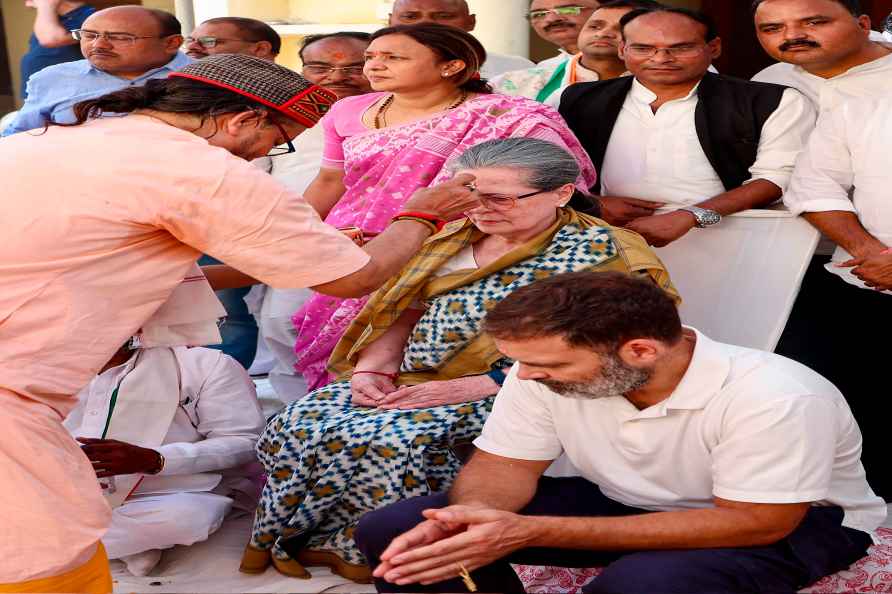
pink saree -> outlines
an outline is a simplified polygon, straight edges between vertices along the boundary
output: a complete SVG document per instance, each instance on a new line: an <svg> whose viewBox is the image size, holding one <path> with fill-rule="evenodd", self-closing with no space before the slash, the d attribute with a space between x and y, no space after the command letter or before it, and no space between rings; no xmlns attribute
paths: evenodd
<svg viewBox="0 0 892 594"><path fill-rule="evenodd" d="M584 149L556 111L540 103L524 98L494 94L480 96L453 110L439 113L426 119L382 130L362 129L343 139L343 149L346 192L327 217L326 222L337 227L358 227L366 233L377 234L384 230L392 218L417 189L440 183L452 177L447 164L467 149L484 141L517 137L531 137L555 143L570 151L576 158L583 170L576 184L585 191L596 182L596 172ZM367 298L342 299L316 294L292 318L297 332L295 369L303 375L310 391L326 385L333 380L327 370L328 359L349 324L366 303ZM368 107L381 97L381 92L340 101L328 116L353 118L352 128ZM337 166L337 162L326 158L323 166ZM326 156L331 155L327 145Z"/></svg>

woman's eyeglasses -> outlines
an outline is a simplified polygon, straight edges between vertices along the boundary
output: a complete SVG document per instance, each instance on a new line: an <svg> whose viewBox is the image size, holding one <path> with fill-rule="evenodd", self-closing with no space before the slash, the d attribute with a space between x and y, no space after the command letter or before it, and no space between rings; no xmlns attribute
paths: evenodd
<svg viewBox="0 0 892 594"><path fill-rule="evenodd" d="M554 190L540 190L520 195L510 195L481 193L473 183L466 186L468 190L476 194L481 203L493 210L502 211L507 211L513 209L516 205L517 201L553 191Z"/></svg>

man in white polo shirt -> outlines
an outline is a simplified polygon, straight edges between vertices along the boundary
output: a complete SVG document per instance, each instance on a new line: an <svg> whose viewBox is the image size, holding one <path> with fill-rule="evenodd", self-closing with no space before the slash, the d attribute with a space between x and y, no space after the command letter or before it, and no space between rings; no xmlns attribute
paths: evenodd
<svg viewBox="0 0 892 594"><path fill-rule="evenodd" d="M356 540L373 567L378 591L462 591L459 576L466 569L481 591L524 592L510 563L607 568L582 591L590 593L793 592L864 557L873 533L886 517L886 505L870 491L859 458L862 443L858 427L840 393L825 379L797 363L769 353L714 342L695 330L682 327L672 298L647 281L624 276L583 272L557 276L514 292L489 312L485 326L505 355L517 361L500 392L481 436L474 442L478 450L446 494L408 500L366 515L357 529ZM559 479L541 477L550 464L565 453L582 477Z"/></svg>

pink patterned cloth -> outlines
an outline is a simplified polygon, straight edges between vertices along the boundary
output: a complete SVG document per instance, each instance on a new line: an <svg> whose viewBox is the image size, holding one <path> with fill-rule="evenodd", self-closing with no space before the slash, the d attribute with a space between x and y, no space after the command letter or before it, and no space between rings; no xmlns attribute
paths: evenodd
<svg viewBox="0 0 892 594"><path fill-rule="evenodd" d="M826 577L800 592L803 594L876 593L892 593L892 529L881 528L877 530L878 543L869 549L868 555L847 569ZM582 588L602 572L604 568L593 568L579 569L517 565L513 567L524 585L527 592L531 594L578 594Z"/></svg>
<svg viewBox="0 0 892 594"><path fill-rule="evenodd" d="M381 130L370 130L361 123L362 116L384 93L373 93L339 100L322 122L327 137L322 167L344 169L346 192L327 217L326 222L336 227L359 227L367 234L381 233L416 190L448 180L453 174L446 165L470 147L488 140L522 137L535 138L552 142L566 148L579 162L582 172L576 184L587 191L596 181L596 170L579 142L555 110L532 100L495 94L478 96L455 109L443 112L422 120ZM327 385L333 379L326 369L329 357L348 326L365 304L367 299L342 299L316 294L293 317L298 336L295 347L297 357L296 370L303 375L310 390Z"/></svg>

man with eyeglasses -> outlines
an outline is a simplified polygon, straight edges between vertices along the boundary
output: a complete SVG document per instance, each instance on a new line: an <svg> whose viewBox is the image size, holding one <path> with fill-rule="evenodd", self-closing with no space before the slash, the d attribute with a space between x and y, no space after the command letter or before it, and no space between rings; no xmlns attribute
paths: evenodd
<svg viewBox="0 0 892 594"><path fill-rule="evenodd" d="M431 23L453 26L469 33L473 32L476 26L476 15L472 14L466 0L395 0L389 19L389 26ZM480 71L481 76L487 80L506 72L529 67L534 64L524 57L501 54L487 50L487 59Z"/></svg>
<svg viewBox="0 0 892 594"><path fill-rule="evenodd" d="M701 13L679 8L637 9L621 18L623 40L619 51L633 77L570 86L561 97L560 111L588 152L599 172L600 200L605 219L640 233L652 246L661 247L681 238L692 229L714 226L725 216L748 209L765 207L777 201L790 181L794 163L814 125L816 114L809 101L797 91L780 86L740 80L707 72L712 60L721 54L721 42L711 21ZM625 208L629 197L666 204L675 210L665 214ZM614 213L614 202L618 202L623 210Z"/></svg>
<svg viewBox="0 0 892 594"><path fill-rule="evenodd" d="M401 269L439 225L475 207L478 201L465 187L474 177L464 173L441 185L417 191L387 229L362 248L323 221L303 198L248 163L317 124L337 97L286 68L251 56L223 54L197 61L159 81L97 97L81 105L74 126L51 126L42 134L20 134L0 142L0 213L5 235L0 250L4 289L0 294L0 505L3 510L0 564L0 592L82 592L108 594L113 587L100 541L108 527L110 512L96 481L96 469L60 424L75 403L74 398L111 356L159 310L176 286L203 280L192 272L197 255L205 252L268 284L281 287L312 287L320 293L353 298L372 292ZM215 288L237 287L245 275L211 268L207 274Z"/></svg>
<svg viewBox="0 0 892 594"><path fill-rule="evenodd" d="M594 11L583 27L578 40L579 52L574 55L566 55L561 61L546 61L532 68L508 72L493 79L491 84L496 92L514 96L523 96L558 108L563 90L571 84L611 79L627 74L625 64L618 54L618 47L620 39L619 21L626 14L635 9L661 6L653 0L613 0L604 3Z"/></svg>
<svg viewBox="0 0 892 594"><path fill-rule="evenodd" d="M253 287L246 299L252 306L259 330L258 342L269 350L274 359L273 367L269 371L270 384L282 402L290 402L306 394L307 388L302 376L295 371L296 356L294 350L296 335L292 317L313 293L307 289L280 289L263 285ZM304 38L299 53L303 65L302 74L306 79L335 93L339 99L371 92L371 87L363 72L365 51L369 44L370 34L361 32L344 31L339 33L312 35ZM295 153L258 159L255 163L293 191L302 194L319 172L324 144L323 126L316 126L307 130L294 140Z"/></svg>
<svg viewBox="0 0 892 594"><path fill-rule="evenodd" d="M249 55L268 60L273 62L281 50L281 38L275 30L265 22L254 19L241 17L220 17L204 21L186 38L185 49L187 55L196 60L220 53L231 53Z"/></svg>
<svg viewBox="0 0 892 594"><path fill-rule="evenodd" d="M31 77L28 83L28 98L16 117L2 132L2 136L44 127L47 122L69 123L74 120L72 106L79 102L130 86L138 86L153 78L162 78L190 63L191 59L178 51L183 41L180 22L172 15L164 11L128 5L109 8L95 13L86 20L81 28L72 32L74 39L78 40L85 59L48 67Z"/></svg>
<svg viewBox="0 0 892 594"><path fill-rule="evenodd" d="M94 7L84 2L71 0L25 0L25 7L37 9L32 35L29 40L29 50L22 58L20 63L21 81L21 98L27 98L27 82L32 75L49 66L79 60L83 58L77 43L70 34L71 30L80 28L86 18L96 11Z"/></svg>
<svg viewBox="0 0 892 594"><path fill-rule="evenodd" d="M579 51L578 42L579 34L594 10L602 3L597 0L531 0L528 17L531 26L537 35L545 41L557 47L560 51L559 55L538 63L543 66L551 66L562 62Z"/></svg>

